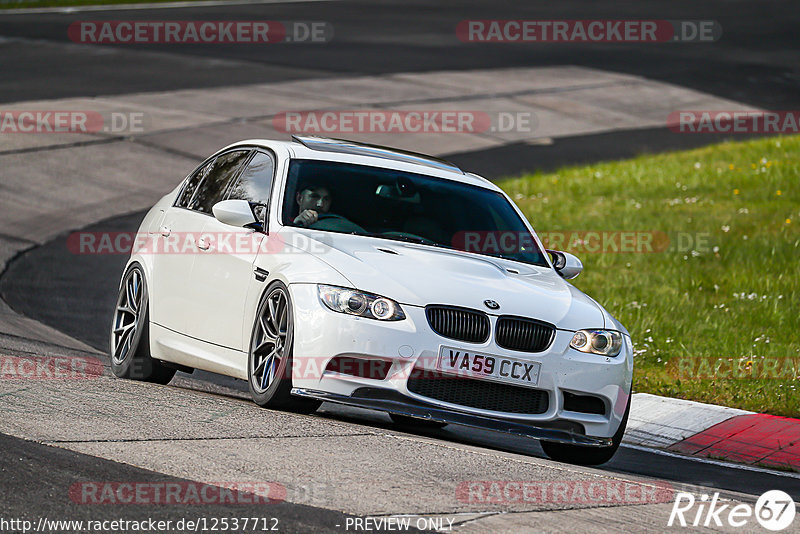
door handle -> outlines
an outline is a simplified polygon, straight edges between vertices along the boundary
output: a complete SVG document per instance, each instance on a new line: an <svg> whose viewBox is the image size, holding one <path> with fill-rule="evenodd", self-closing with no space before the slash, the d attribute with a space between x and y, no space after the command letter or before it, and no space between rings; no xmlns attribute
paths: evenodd
<svg viewBox="0 0 800 534"><path fill-rule="evenodd" d="M161 226L160 231L161 235L165 237L167 237L171 234L171 230L168 226L164 225L165 226Z"/></svg>
<svg viewBox="0 0 800 534"><path fill-rule="evenodd" d="M197 241L197 247L202 250L208 250L210 247L210 241L203 237Z"/></svg>

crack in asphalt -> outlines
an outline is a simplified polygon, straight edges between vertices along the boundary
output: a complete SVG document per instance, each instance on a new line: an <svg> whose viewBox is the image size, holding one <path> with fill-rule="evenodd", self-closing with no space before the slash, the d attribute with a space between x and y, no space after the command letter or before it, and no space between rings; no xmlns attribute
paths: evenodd
<svg viewBox="0 0 800 534"><path fill-rule="evenodd" d="M118 439L69 440L43 440L39 442L50 445L65 444L113 443L164 442L183 441L187 442L196 441L215 441L238 440L264 440L320 438L346 437L365 436L374 436L377 434L360 432L362 433L353 433L339 434L335 433L327 434L299 435L263 436L264 435L252 436L198 437L172 438Z"/></svg>
<svg viewBox="0 0 800 534"><path fill-rule="evenodd" d="M40 147L32 147L15 149L0 151L0 155L12 155L46 151L53 150L75 148L102 144L106 144L126 139L126 136L115 136L111 137L104 137L96 139L87 140L70 143Z"/></svg>
<svg viewBox="0 0 800 534"><path fill-rule="evenodd" d="M89 351L71 347L51 342L44 342L40 340L19 335L4 332L0 332L0 337L12 338L22 342L37 343L83 355L90 355L94 357L98 355L104 355L105 353L98 351ZM17 348L10 348L5 346L1 349L6 352L41 356L41 353ZM1 299L15 313L17 313L3 298ZM5 274L5 270L0 273L0 280ZM60 355L63 357L71 357L74 355ZM17 314L23 317L30 318L21 314ZM103 367L109 367L105 362Z"/></svg>

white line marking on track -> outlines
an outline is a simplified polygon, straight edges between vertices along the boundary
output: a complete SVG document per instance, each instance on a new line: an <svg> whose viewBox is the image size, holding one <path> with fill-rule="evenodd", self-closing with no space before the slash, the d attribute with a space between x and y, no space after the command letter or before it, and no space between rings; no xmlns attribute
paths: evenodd
<svg viewBox="0 0 800 534"><path fill-rule="evenodd" d="M56 13L67 14L81 12L134 10L168 9L202 7L209 7L231 5L268 4L297 3L332 1L337 0L201 0L199 1L184 1L156 3L101 5L59 7L27 8L0 10L0 15L33 14Z"/></svg>

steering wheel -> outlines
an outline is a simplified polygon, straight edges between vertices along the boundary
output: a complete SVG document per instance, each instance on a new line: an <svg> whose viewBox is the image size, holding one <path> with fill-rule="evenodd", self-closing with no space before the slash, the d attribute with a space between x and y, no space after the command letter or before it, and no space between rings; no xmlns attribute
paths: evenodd
<svg viewBox="0 0 800 534"><path fill-rule="evenodd" d="M343 232L358 232L363 233L365 230L345 217L335 214L325 213L327 214L319 214L316 222L315 222L307 228L322 230L327 230Z"/></svg>

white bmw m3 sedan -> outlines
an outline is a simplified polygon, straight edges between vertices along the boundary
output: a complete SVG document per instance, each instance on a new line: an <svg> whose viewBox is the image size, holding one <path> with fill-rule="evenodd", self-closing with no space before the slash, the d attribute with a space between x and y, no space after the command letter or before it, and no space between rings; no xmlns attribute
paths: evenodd
<svg viewBox="0 0 800 534"><path fill-rule="evenodd" d="M566 281L581 273L581 261L566 252L547 251L519 209L497 186L448 162L419 154L341 140L295 136L292 142L250 139L227 147L208 158L146 213L121 281L110 337L111 369L119 377L167 384L178 370L200 369L247 380L253 400L260 406L309 413L325 401L387 412L397 424L408 426L467 425L539 439L546 454L556 460L584 464L608 462L620 444L627 420L632 386L633 352L629 333L604 308Z"/></svg>

